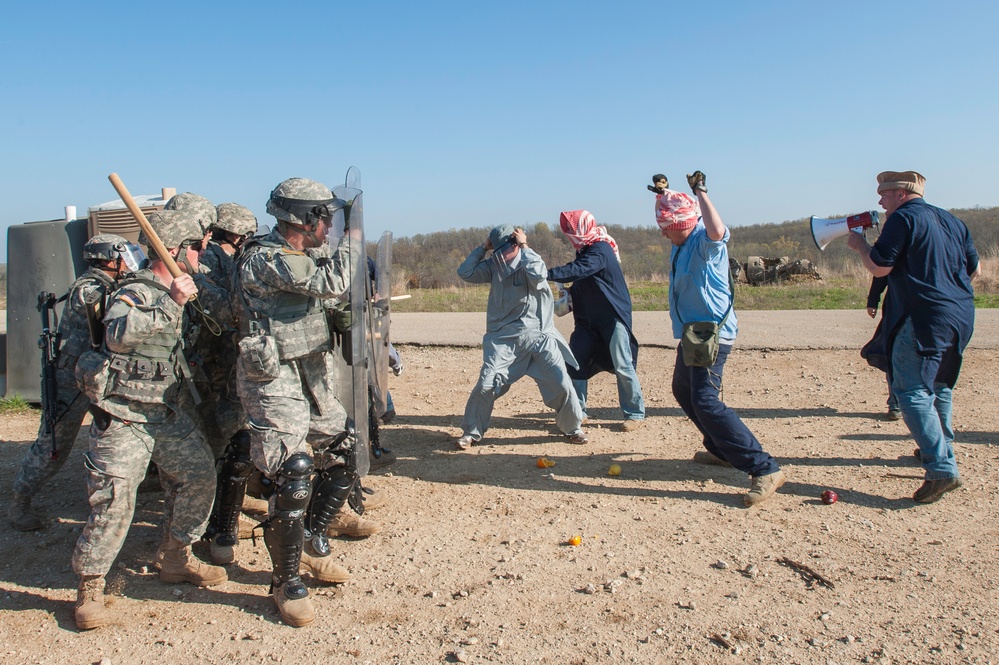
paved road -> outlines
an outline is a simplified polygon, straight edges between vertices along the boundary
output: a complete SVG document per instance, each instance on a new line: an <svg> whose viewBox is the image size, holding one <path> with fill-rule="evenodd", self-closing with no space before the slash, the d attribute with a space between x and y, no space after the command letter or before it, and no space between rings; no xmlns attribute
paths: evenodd
<svg viewBox="0 0 999 665"><path fill-rule="evenodd" d="M858 349L870 339L876 324L863 310L796 310L792 311L738 311L739 334L736 347L758 349ZM485 313L393 313L391 338L395 343L440 346L479 346L485 329ZM635 335L641 346L676 348L670 329L668 312L636 312L634 316ZM972 348L999 349L999 309L985 309L976 311L976 330L970 344ZM567 338L572 328L571 315L556 320L558 328Z"/></svg>

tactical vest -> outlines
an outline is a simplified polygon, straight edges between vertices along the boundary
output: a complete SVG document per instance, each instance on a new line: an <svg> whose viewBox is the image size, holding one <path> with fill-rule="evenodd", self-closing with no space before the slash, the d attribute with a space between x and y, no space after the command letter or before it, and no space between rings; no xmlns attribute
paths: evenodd
<svg viewBox="0 0 999 665"><path fill-rule="evenodd" d="M182 374L177 363L186 362L180 348L184 316L180 315L167 327L147 339L131 352L123 355L104 350L110 361L109 367L110 373L107 396L115 396L138 402L157 404L171 404L175 402L177 390ZM141 283L167 293L170 289L155 280L136 276L120 282L120 289L134 283Z"/></svg>
<svg viewBox="0 0 999 665"><path fill-rule="evenodd" d="M287 250L278 243L264 239L254 239L245 245L235 274L236 290L240 297L241 313L239 325L241 335L267 334L274 338L280 360L291 360L310 355L328 352L332 349L326 315L320 301L310 296L286 291L277 291L264 303L261 298L254 298L258 306L251 305L242 286L242 268L250 257L256 253L267 252L269 261L277 253Z"/></svg>
<svg viewBox="0 0 999 665"><path fill-rule="evenodd" d="M73 306L77 300L82 300L78 293L89 286L102 290L105 297L116 289L116 282L104 272L95 268L91 268L77 279L71 286L67 295L67 301L59 327L61 342L59 349L60 363L72 363L64 366L74 367L76 361L86 350L90 349L90 333L86 316L77 311Z"/></svg>

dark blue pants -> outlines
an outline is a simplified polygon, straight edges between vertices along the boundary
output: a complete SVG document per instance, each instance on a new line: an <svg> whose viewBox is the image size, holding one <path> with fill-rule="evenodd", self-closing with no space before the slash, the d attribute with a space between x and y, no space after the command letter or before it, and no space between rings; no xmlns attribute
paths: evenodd
<svg viewBox="0 0 999 665"><path fill-rule="evenodd" d="M732 347L722 344L715 363L711 368L689 367L683 361L682 347L678 346L672 382L672 391L681 408L702 434L704 447L711 453L751 476L765 475L779 471L779 466L772 456L764 451L760 443L732 409L726 406L719 398L722 381L723 367Z"/></svg>

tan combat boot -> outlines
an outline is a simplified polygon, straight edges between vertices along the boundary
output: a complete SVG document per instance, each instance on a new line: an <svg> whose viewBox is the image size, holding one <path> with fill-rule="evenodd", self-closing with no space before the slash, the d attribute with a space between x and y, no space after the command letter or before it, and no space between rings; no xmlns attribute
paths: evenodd
<svg viewBox="0 0 999 665"><path fill-rule="evenodd" d="M176 583L185 582L200 586L210 586L222 583L227 580L226 571L220 567L207 564L198 559L193 553L189 545L185 545L171 535L163 550L163 557L160 568L159 579L165 583Z"/></svg>
<svg viewBox="0 0 999 665"><path fill-rule="evenodd" d="M267 500L256 498L245 494L242 504L241 510L244 512L254 514L258 514L265 518L268 514L269 510L269 504Z"/></svg>
<svg viewBox="0 0 999 665"><path fill-rule="evenodd" d="M254 538L254 530L258 531L258 535L260 535L260 524L252 518L244 514L240 514L238 520L238 539L242 540L246 540Z"/></svg>
<svg viewBox="0 0 999 665"><path fill-rule="evenodd" d="M20 531L31 531L41 529L43 525L41 521L34 513L31 506L31 497L14 492L12 498L8 513L8 517L13 527Z"/></svg>
<svg viewBox="0 0 999 665"><path fill-rule="evenodd" d="M283 584L272 582L272 590L273 598L283 621L292 627L303 627L312 623L315 618L315 612L306 588L299 578L297 582L287 582Z"/></svg>
<svg viewBox="0 0 999 665"><path fill-rule="evenodd" d="M236 557L236 544L231 545L220 542L220 539L227 534L216 534L210 541L210 557L213 564L220 565L225 565L233 563Z"/></svg>
<svg viewBox="0 0 999 665"><path fill-rule="evenodd" d="M108 624L109 618L104 599L105 580L103 576L81 576L75 608L75 621L79 630L91 630Z"/></svg>
<svg viewBox="0 0 999 665"><path fill-rule="evenodd" d="M359 538L364 538L378 533L382 530L382 526L376 522L358 515L344 505L335 516L327 528L328 537L345 536Z"/></svg>
<svg viewBox="0 0 999 665"><path fill-rule="evenodd" d="M349 581L350 577L349 572L343 567L334 562L331 556L319 557L311 555L308 551L303 551L300 564L301 571L311 574L316 580L329 584L341 584Z"/></svg>
<svg viewBox="0 0 999 665"><path fill-rule="evenodd" d="M377 490L365 487L362 490L362 501L365 511L372 510L385 506L388 502L388 493L384 490Z"/></svg>

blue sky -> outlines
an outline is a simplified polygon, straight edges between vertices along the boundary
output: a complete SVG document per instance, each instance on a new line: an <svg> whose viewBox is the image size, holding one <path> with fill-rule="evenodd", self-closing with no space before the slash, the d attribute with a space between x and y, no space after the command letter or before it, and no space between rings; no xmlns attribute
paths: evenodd
<svg viewBox="0 0 999 665"><path fill-rule="evenodd" d="M678 189L685 173L701 168L722 217L732 226L877 209L874 175L884 169L916 169L928 177L926 200L946 207L999 206L999 102L998 4L982 2L480 2L372 2L11 3L0 26L0 226L61 217L65 205L87 207L117 198L106 177L117 171L133 194L154 194L166 186L248 206L264 223L267 193L286 177L301 176L338 184L351 164L362 171L369 238L388 228L399 236L458 228L557 221L560 210L588 208L602 224L653 225L650 175L663 171Z"/></svg>

